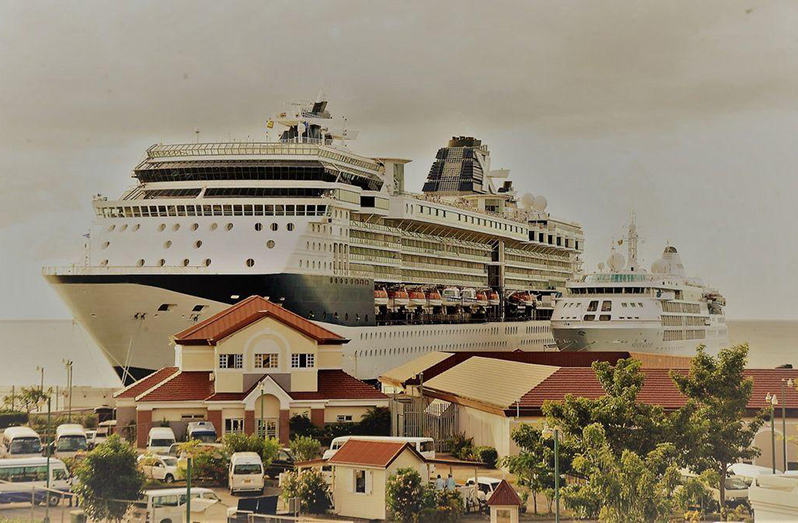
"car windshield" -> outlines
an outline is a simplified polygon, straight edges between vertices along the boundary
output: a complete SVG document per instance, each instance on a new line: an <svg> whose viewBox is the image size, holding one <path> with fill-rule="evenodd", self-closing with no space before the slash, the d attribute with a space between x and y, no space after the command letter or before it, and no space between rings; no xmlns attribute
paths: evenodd
<svg viewBox="0 0 798 523"><path fill-rule="evenodd" d="M216 434L212 432L207 432L198 434L196 433L192 434L191 438L200 441L204 443L215 443L217 438Z"/></svg>
<svg viewBox="0 0 798 523"><path fill-rule="evenodd" d="M261 465L257 464L239 464L234 467L234 474L258 474L262 473Z"/></svg>
<svg viewBox="0 0 798 523"><path fill-rule="evenodd" d="M748 488L748 486L742 479L738 478L727 478L725 482L725 488L728 490L744 490Z"/></svg>
<svg viewBox="0 0 798 523"><path fill-rule="evenodd" d="M86 440L85 436L79 435L75 435L73 436L63 436L58 439L56 445L56 450L59 451L67 451L65 452L84 450L86 449Z"/></svg>
<svg viewBox="0 0 798 523"><path fill-rule="evenodd" d="M24 437L20 438L16 438L11 442L10 449L10 454L36 454L41 452L41 444L38 438L30 437Z"/></svg>
<svg viewBox="0 0 798 523"><path fill-rule="evenodd" d="M167 447L171 446L174 442L174 440L170 439L152 439L151 442L150 446L157 447Z"/></svg>
<svg viewBox="0 0 798 523"><path fill-rule="evenodd" d="M423 452L430 452L434 451L434 442L430 441L422 441L420 444L420 451Z"/></svg>
<svg viewBox="0 0 798 523"><path fill-rule="evenodd" d="M166 466L173 467L177 467L178 465L178 460L174 458L165 458L164 457L163 462Z"/></svg>

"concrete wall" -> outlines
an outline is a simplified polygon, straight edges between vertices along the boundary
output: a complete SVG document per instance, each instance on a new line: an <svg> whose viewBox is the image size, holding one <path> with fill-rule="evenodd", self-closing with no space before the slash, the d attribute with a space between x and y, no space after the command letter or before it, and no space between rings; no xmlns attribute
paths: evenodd
<svg viewBox="0 0 798 523"><path fill-rule="evenodd" d="M509 454L510 450L510 423L509 419L502 416L491 414L469 407L459 406L459 430L465 433L467 437L473 437L475 446L490 446L495 448L500 456L505 456Z"/></svg>

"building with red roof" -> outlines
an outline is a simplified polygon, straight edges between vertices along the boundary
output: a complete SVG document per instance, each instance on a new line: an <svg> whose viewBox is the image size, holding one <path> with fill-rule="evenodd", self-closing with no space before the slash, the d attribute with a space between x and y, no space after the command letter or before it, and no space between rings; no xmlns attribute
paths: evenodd
<svg viewBox="0 0 798 523"><path fill-rule="evenodd" d="M289 442L289 418L295 415L305 415L316 425L332 422L357 422L368 409L388 405L388 398L373 387L345 373L342 369L342 347L348 340L259 296L252 296L174 336L175 363L116 392L118 425L123 427L134 421L137 426L137 444L144 447L150 427L168 422L179 438L190 421L206 419L213 422L218 434L258 431L280 439L284 443Z"/></svg>

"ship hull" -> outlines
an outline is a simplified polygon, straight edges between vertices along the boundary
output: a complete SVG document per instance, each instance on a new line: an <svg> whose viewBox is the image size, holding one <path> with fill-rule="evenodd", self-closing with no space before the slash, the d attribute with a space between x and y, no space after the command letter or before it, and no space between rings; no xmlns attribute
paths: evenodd
<svg viewBox="0 0 798 523"><path fill-rule="evenodd" d="M100 346L109 362L125 382L142 377L162 367L174 364L174 348L169 342L173 335L226 308L232 303L253 294L263 295L306 317L313 311L314 321L350 340L343 348L343 369L363 379L374 379L387 370L429 352L467 350L543 350L554 343L548 321L520 321L409 325L374 325L373 281L301 275L224 276L220 275L130 275L120 276L98 275L47 275L48 280L68 306L76 319Z"/></svg>

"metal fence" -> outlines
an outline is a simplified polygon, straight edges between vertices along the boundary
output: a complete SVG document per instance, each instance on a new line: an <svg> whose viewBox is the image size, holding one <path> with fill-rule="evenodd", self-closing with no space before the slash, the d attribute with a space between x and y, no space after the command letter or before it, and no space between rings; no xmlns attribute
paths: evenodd
<svg viewBox="0 0 798 523"><path fill-rule="evenodd" d="M449 439L459 431L459 410L456 404L438 400L428 403L426 399L418 398L404 398L391 401L391 408L393 419L394 435L409 437L430 437L434 439L436 452L449 452Z"/></svg>

